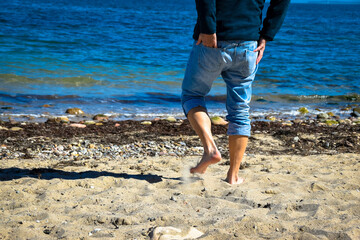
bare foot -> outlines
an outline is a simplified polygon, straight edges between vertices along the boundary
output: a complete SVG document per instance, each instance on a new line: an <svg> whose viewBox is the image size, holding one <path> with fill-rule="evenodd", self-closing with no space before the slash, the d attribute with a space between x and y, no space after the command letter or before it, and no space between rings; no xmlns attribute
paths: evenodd
<svg viewBox="0 0 360 240"><path fill-rule="evenodd" d="M190 172L193 173L198 173L202 174L205 173L206 170L209 165L218 163L221 159L221 155L219 151L215 150L217 151L213 154L208 154L204 153L202 158L200 162L195 167L190 169Z"/></svg>
<svg viewBox="0 0 360 240"><path fill-rule="evenodd" d="M230 184L241 184L245 181L244 178L242 178L238 177L238 174L232 173L232 172L229 168L229 170L227 174L227 178L224 180Z"/></svg>
<svg viewBox="0 0 360 240"><path fill-rule="evenodd" d="M227 178L224 180L230 184L234 185L238 184L242 184L245 180L244 178L237 177L235 178Z"/></svg>

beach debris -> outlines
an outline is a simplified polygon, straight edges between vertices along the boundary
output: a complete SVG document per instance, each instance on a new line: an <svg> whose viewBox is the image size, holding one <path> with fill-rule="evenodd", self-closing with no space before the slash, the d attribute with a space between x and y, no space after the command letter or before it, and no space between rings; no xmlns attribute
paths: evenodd
<svg viewBox="0 0 360 240"><path fill-rule="evenodd" d="M19 131L23 130L23 128L17 127L13 127L9 129L12 131Z"/></svg>
<svg viewBox="0 0 360 240"><path fill-rule="evenodd" d="M99 126L103 125L103 123L95 123L95 125Z"/></svg>
<svg viewBox="0 0 360 240"><path fill-rule="evenodd" d="M167 121L172 122L176 122L177 121L175 117L171 116L168 116L170 117L166 118Z"/></svg>
<svg viewBox="0 0 360 240"><path fill-rule="evenodd" d="M154 228L152 232L150 234L150 239L153 240L171 240L175 239L179 240L188 239L196 239L202 236L203 234L202 232L193 227L190 228L185 230L169 226L170 227L158 227Z"/></svg>
<svg viewBox="0 0 360 240"><path fill-rule="evenodd" d="M43 106L41 107L48 108L53 106L48 104L43 104L45 105L41 105Z"/></svg>
<svg viewBox="0 0 360 240"><path fill-rule="evenodd" d="M212 123L212 124L217 125L225 125L229 123L222 118L218 116L215 116L210 118Z"/></svg>
<svg viewBox="0 0 360 240"><path fill-rule="evenodd" d="M15 109L12 107L1 107L1 109L8 110Z"/></svg>
<svg viewBox="0 0 360 240"><path fill-rule="evenodd" d="M110 118L109 117L103 114L98 114L94 116L93 119L93 120L100 121L106 121Z"/></svg>
<svg viewBox="0 0 360 240"><path fill-rule="evenodd" d="M309 111L306 107L302 107L297 110L302 114L306 114L310 112Z"/></svg>
<svg viewBox="0 0 360 240"><path fill-rule="evenodd" d="M77 128L84 128L87 126L84 124L77 123L73 123L69 125L69 126Z"/></svg>
<svg viewBox="0 0 360 240"><path fill-rule="evenodd" d="M360 117L360 108L354 108L353 111L352 115L356 117Z"/></svg>
<svg viewBox="0 0 360 240"><path fill-rule="evenodd" d="M151 125L153 123L150 121L144 121L140 123L143 125Z"/></svg>
<svg viewBox="0 0 360 240"><path fill-rule="evenodd" d="M265 190L265 193L268 194L277 194L277 192L276 191L272 189Z"/></svg>
<svg viewBox="0 0 360 240"><path fill-rule="evenodd" d="M297 136L295 137L294 137L293 141L295 142L299 142L300 138Z"/></svg>
<svg viewBox="0 0 360 240"><path fill-rule="evenodd" d="M72 115L80 115L85 113L79 108L70 108L68 109L67 109L65 113L71 114Z"/></svg>
<svg viewBox="0 0 360 240"><path fill-rule="evenodd" d="M324 120L329 118L329 115L326 113L320 113L317 115L317 119Z"/></svg>
<svg viewBox="0 0 360 240"><path fill-rule="evenodd" d="M8 130L8 128L0 126L0 130Z"/></svg>

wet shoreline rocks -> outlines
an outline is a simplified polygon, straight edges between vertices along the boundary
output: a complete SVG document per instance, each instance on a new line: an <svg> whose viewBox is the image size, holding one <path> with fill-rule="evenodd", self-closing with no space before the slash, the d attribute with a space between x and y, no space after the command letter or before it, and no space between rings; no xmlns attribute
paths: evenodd
<svg viewBox="0 0 360 240"><path fill-rule="evenodd" d="M201 143L187 120L175 119L170 121L166 119L158 119L150 121L136 121L132 120L120 121L89 121L71 122L64 118L56 118L43 123L28 123L0 122L0 159L9 158L51 158L62 160L101 159L99 158L119 159L161 156L179 156L202 155ZM291 120L271 119L264 121L252 121L252 134L247 152L251 154L257 153L278 154L296 154L305 155L327 153L331 154L338 153L353 153L360 152L360 120L356 118L338 120L328 119ZM212 130L217 144L224 158L228 158L227 147L227 125L217 125L213 124ZM277 142L281 147L274 147L271 142Z"/></svg>

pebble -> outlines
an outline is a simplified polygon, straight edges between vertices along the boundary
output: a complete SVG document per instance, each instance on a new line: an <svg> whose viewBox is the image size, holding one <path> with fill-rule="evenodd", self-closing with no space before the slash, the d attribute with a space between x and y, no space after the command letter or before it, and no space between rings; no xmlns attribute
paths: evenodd
<svg viewBox="0 0 360 240"><path fill-rule="evenodd" d="M169 116L170 117L166 118L167 121L172 122L176 122L177 121L175 117Z"/></svg>
<svg viewBox="0 0 360 240"><path fill-rule="evenodd" d="M360 117L360 108L354 108L353 110L353 114L352 115L356 117Z"/></svg>
<svg viewBox="0 0 360 240"><path fill-rule="evenodd" d="M212 124L217 125L225 125L229 123L222 118L218 116L216 116L214 117L209 118L211 119Z"/></svg>
<svg viewBox="0 0 360 240"><path fill-rule="evenodd" d="M309 111L306 107L302 107L297 110L302 114L310 113L309 112Z"/></svg>
<svg viewBox="0 0 360 240"><path fill-rule="evenodd" d="M10 130L8 128L0 126L0 130Z"/></svg>
<svg viewBox="0 0 360 240"><path fill-rule="evenodd" d="M140 123L143 125L151 125L153 123L150 121L144 121Z"/></svg>
<svg viewBox="0 0 360 240"><path fill-rule="evenodd" d="M69 126L77 128L84 128L87 126L84 124L77 123L73 123L69 125Z"/></svg>
<svg viewBox="0 0 360 240"><path fill-rule="evenodd" d="M100 121L106 121L110 118L109 117L103 114L98 114L94 116L93 119L93 120Z"/></svg>
<svg viewBox="0 0 360 240"><path fill-rule="evenodd" d="M329 117L330 116L326 113L320 113L317 115L317 119L324 120L324 119L328 119Z"/></svg>
<svg viewBox="0 0 360 240"><path fill-rule="evenodd" d="M9 129L12 131L19 131L24 130L22 128L18 127L13 127Z"/></svg>
<svg viewBox="0 0 360 240"><path fill-rule="evenodd" d="M84 114L84 111L79 108L70 108L68 109L67 109L65 113L67 113L73 115L79 115Z"/></svg>

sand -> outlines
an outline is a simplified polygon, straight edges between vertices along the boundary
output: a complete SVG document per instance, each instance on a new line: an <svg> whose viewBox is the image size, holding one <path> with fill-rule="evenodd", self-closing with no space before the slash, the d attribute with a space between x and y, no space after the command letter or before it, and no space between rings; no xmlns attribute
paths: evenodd
<svg viewBox="0 0 360 240"><path fill-rule="evenodd" d="M0 239L150 239L149 234L156 227L166 227L170 226L185 230L192 227L204 234L199 239L360 239L360 154L348 153L332 155L326 154L305 156L295 155L270 155L250 154L245 157L246 167L240 171L240 176L245 178L245 183L233 186L224 181L228 166L222 163L210 166L204 175L190 175L188 171L199 160L199 156L176 157L167 156L120 160L81 160L71 166L56 165L53 160L25 159L4 159L0 161L1 176L0 195Z"/></svg>

